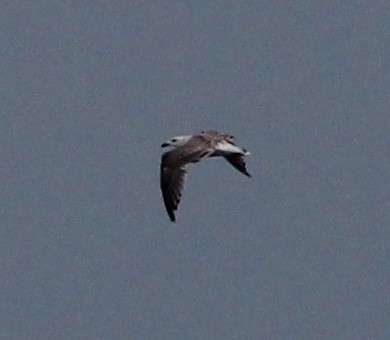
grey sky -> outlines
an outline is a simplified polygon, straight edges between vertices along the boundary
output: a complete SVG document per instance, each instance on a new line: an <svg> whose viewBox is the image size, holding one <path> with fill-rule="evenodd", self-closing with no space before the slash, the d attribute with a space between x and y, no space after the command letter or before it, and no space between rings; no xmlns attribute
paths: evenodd
<svg viewBox="0 0 390 340"><path fill-rule="evenodd" d="M388 1L264 1L144 1L4 1L0 6L0 109L0 184L1 276L0 338L9 339L363 339L390 339L389 320L390 290L389 232L390 26ZM235 135L239 145L252 151L247 162L251 180L219 160L207 160L191 168L175 225L166 216L159 189L160 143L175 135L196 133L203 129L215 129Z"/></svg>

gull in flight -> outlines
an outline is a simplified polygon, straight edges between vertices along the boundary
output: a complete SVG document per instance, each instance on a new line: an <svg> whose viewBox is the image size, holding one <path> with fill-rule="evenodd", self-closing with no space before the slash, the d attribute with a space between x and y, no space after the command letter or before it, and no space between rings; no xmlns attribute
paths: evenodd
<svg viewBox="0 0 390 340"><path fill-rule="evenodd" d="M251 153L235 145L233 136L228 134L223 134L216 131L202 131L201 134L195 135L177 136L162 144L161 147L173 147L170 151L165 152L162 156L161 160L160 179L160 185L165 206L170 219L173 223L176 220L175 213L179 205L186 176L186 168L189 163L195 163L207 157L223 157L236 169L247 176L251 177L246 168L245 157Z"/></svg>

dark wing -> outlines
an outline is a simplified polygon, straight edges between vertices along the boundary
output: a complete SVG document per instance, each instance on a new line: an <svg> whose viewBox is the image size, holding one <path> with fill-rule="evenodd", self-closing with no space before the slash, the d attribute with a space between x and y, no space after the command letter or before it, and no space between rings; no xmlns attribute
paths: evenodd
<svg viewBox="0 0 390 340"><path fill-rule="evenodd" d="M185 165L181 167L176 168L169 165L164 162L164 154L163 156L161 164L160 180L160 184L164 202L166 209L171 221L175 223L175 213L174 213L177 209L180 202L186 176L186 170Z"/></svg>
<svg viewBox="0 0 390 340"><path fill-rule="evenodd" d="M226 152L223 156L231 165L242 173L249 177L251 177L246 168L245 159L243 154L237 153L232 153L226 154Z"/></svg>
<svg viewBox="0 0 390 340"><path fill-rule="evenodd" d="M171 221L175 222L175 212L177 209L180 202L186 177L186 165L189 163L194 163L209 155L213 151L205 147L201 139L197 144L195 140L179 148L167 152L162 155L160 173L160 185L165 206Z"/></svg>

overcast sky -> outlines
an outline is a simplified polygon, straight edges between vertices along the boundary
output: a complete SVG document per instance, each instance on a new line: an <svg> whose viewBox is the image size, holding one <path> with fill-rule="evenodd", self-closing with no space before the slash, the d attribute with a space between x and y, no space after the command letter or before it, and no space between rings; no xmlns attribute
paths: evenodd
<svg viewBox="0 0 390 340"><path fill-rule="evenodd" d="M390 239L389 137L390 125L390 16L389 1L3 1L0 5L0 160L0 274L1 280L0 339L389 339L390 271L389 249ZM204 129L214 129L234 135L238 144L252 152L246 163L253 178L248 179L222 160L212 159L191 166L176 223L171 223L164 209L159 186L160 144L176 135L196 133Z"/></svg>

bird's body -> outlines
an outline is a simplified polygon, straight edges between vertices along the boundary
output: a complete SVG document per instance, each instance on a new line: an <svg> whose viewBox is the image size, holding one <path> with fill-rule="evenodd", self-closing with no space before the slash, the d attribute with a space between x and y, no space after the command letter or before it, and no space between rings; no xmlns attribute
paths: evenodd
<svg viewBox="0 0 390 340"><path fill-rule="evenodd" d="M231 165L250 178L251 176L247 171L244 157L250 153L234 144L234 137L227 134L221 134L216 131L207 131L197 135L178 136L162 144L162 147L171 146L173 149L163 154L161 159L160 182L164 203L168 214L172 222L176 220L174 212L176 211L181 198L181 194L183 189L186 176L186 168L188 163L195 163L207 157L224 157Z"/></svg>

